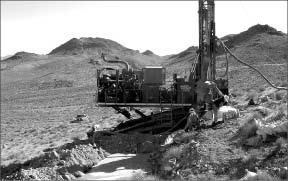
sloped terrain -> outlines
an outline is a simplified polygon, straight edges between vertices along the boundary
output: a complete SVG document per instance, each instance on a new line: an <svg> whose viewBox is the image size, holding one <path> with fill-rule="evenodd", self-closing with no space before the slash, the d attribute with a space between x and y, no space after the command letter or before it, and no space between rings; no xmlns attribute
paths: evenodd
<svg viewBox="0 0 288 181"><path fill-rule="evenodd" d="M168 74L168 79L172 80L172 77L173 73L177 73L179 75L184 76L184 75L188 77L189 73L190 73L191 69L192 62L196 60L197 56L196 50L197 52L197 47L192 46L183 51L178 54L169 56L167 60L163 64L166 68L168 70L166 70Z"/></svg>
<svg viewBox="0 0 288 181"><path fill-rule="evenodd" d="M170 143L152 154L153 159L156 163L159 175L164 179L205 180L237 180L243 178L243 180L286 180L288 177L287 162L288 144L286 135L282 136L287 140L280 143L275 139L282 137L271 134L269 140L263 141L259 138L256 143L249 142L248 135L240 135L241 127L252 115L244 113L240 119L229 120L213 129L199 131L186 133L183 131L179 131L170 135L173 139ZM248 170L258 175L256 177L245 179ZM287 114L281 118L272 120L279 123L287 121ZM254 107L249 111L254 114L258 107Z"/></svg>
<svg viewBox="0 0 288 181"><path fill-rule="evenodd" d="M158 166L156 168L160 176L165 179L210 180L237 180L243 178L243 180L276 180L288 178L287 166L287 138L288 134L287 121L287 91L284 90L280 91L270 87L265 80L261 78L259 74L228 56L228 60L229 68L228 72L229 84L229 90L232 95L231 103L241 111L241 117L237 119L227 121L223 124L211 129L187 133L181 130L168 136L167 139L171 142L151 155ZM239 34L230 35L222 38L234 54L245 62L253 66L259 70L271 81L278 86L287 87L287 35L272 28L267 25L256 25ZM185 51L170 57L173 61L168 66L169 72L176 72L185 75L185 66L190 68L196 54L197 46L193 51L191 47ZM238 133L243 130L242 126L254 118L258 119L264 127L258 130L272 129L267 133L269 138L264 141L258 137L249 138ZM226 67L226 63L224 51L218 46L217 69L219 75L224 74ZM251 106L247 106L250 99L254 100L257 105ZM271 130L278 129L276 125L280 125L281 134ZM258 176L249 178L250 174Z"/></svg>
<svg viewBox="0 0 288 181"><path fill-rule="evenodd" d="M229 49L238 57L245 62L256 67L258 69L273 82L279 84L285 84L287 81L287 59L288 55L287 50L288 43L286 34L282 33L267 25L260 25L258 24L241 33L227 36L221 38ZM247 87L245 84L256 86L256 90L261 85L268 87L264 80L254 71L244 65L239 63L235 59L228 55L228 60L229 70L228 74L229 78L230 89L240 91L246 91ZM196 59L196 55L197 47L189 47L188 49L178 54L170 56L163 65L167 66L169 74L174 72L183 76L187 75L188 77L192 62ZM225 74L226 64L225 56L223 48L219 45L217 52L218 56L216 57L217 65L216 64L218 76Z"/></svg>
<svg viewBox="0 0 288 181"><path fill-rule="evenodd" d="M225 43L228 48L232 48L242 43L244 43L251 40L253 37L264 33L268 35L283 36L285 36L285 33L278 31L274 28L269 26L270 25L262 25L258 24L256 25L251 27L247 30L239 34L233 34L220 38L223 40L227 42Z"/></svg>
<svg viewBox="0 0 288 181"><path fill-rule="evenodd" d="M73 39L53 50L47 55L41 55L25 52L19 52L11 57L1 61L1 159L2 166L20 164L37 156L44 154L43 150L55 147L72 142L76 139L85 139L87 130L94 123L99 123L103 127L110 127L126 119L121 115L117 115L113 109L95 108L95 93L96 79L95 75L96 69L103 65L108 65L99 56L99 52L106 52L108 59L119 58L130 62L134 68L140 68L146 65L154 64L162 58L155 55L145 55L133 50L124 47L116 42L99 38L81 38L79 39ZM76 124L71 122L76 115L86 113L91 118L87 121Z"/></svg>

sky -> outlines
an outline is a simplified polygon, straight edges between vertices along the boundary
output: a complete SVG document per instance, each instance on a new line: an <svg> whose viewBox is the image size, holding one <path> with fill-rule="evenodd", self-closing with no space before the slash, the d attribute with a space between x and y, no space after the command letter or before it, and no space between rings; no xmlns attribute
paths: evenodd
<svg viewBox="0 0 288 181"><path fill-rule="evenodd" d="M178 53L186 49L190 46L198 46L198 1L1 1L1 57L14 54L19 51L23 51L40 54L47 54L57 47L73 38L88 37L97 37L109 39L117 42L128 48L142 52L148 49L161 56ZM219 1L215 0L215 7L216 36L222 37L229 34L236 34L246 30L250 27L257 24L267 24L287 34L287 1Z"/></svg>

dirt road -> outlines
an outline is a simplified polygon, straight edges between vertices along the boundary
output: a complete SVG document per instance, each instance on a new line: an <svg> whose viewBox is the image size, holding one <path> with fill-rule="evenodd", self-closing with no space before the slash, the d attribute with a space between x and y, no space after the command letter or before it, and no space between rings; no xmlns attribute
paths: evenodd
<svg viewBox="0 0 288 181"><path fill-rule="evenodd" d="M143 154L123 154L117 153L109 156L103 160L98 163L97 165L92 168L90 172L83 176L76 179L83 180L134 180L137 175L142 174L148 173L151 171L151 167L148 161L149 155Z"/></svg>

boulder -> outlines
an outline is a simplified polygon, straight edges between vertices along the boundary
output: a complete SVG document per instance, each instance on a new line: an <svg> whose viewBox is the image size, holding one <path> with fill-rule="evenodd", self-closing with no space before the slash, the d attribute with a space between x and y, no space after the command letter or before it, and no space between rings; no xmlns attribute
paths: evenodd
<svg viewBox="0 0 288 181"><path fill-rule="evenodd" d="M72 174L76 177L80 177L86 175L84 173L80 171L77 171Z"/></svg>

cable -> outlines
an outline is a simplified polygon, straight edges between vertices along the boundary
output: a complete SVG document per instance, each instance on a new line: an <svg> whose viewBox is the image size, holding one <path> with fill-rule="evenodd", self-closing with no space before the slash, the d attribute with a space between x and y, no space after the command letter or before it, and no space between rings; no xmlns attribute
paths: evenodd
<svg viewBox="0 0 288 181"><path fill-rule="evenodd" d="M223 46L221 42L220 44L224 50L225 52L226 65L226 69L224 74L223 75L223 76L218 75L221 77L226 77L228 74L228 56L227 55L228 53L224 46Z"/></svg>
<svg viewBox="0 0 288 181"><path fill-rule="evenodd" d="M249 67L261 75L263 79L264 78L266 80L269 85L276 89L281 90L288 90L288 88L286 87L277 87L266 78L259 70L248 64L244 62L234 55L226 46L217 36L216 38L228 52L231 56L239 62Z"/></svg>

